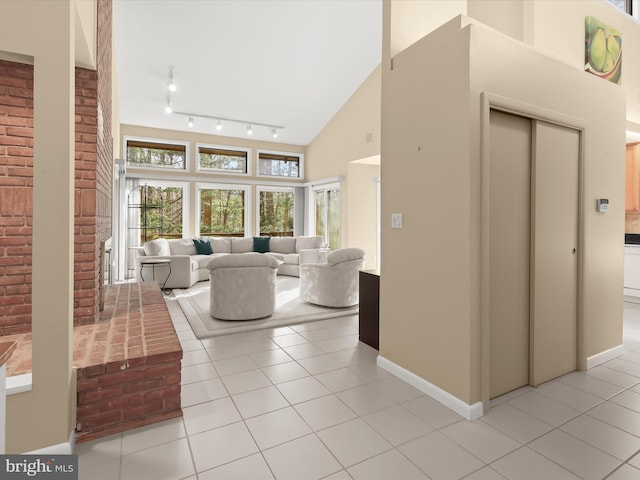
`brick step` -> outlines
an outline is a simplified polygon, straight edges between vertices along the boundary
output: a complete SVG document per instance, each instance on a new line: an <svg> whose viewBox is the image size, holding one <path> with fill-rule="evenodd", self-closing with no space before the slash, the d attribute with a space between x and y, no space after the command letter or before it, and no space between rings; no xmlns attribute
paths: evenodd
<svg viewBox="0 0 640 480"><path fill-rule="evenodd" d="M74 326L74 366L77 370L77 400L76 441L80 442L127 430L182 415L180 404L182 350L159 285L155 282L115 284L109 287L105 301L105 308L96 324ZM19 343L7 366L7 374L11 376L31 372L31 334L10 336Z"/></svg>

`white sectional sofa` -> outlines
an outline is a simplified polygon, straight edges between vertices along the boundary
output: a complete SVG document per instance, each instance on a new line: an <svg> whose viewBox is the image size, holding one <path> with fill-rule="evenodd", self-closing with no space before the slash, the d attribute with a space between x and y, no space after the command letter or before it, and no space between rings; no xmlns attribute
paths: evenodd
<svg viewBox="0 0 640 480"><path fill-rule="evenodd" d="M197 282L209 279L208 263L217 256L237 253L260 252L274 257L279 264L277 273L281 275L299 276L300 253L313 257L313 250L325 249L324 239L320 236L299 236L295 237L193 237L178 239L167 239L161 238L146 242L143 246L138 248L136 259L136 280L149 280L153 278L162 285L166 279L165 288L188 288ZM141 262L153 259L170 259L170 276L168 268L160 268L144 265L141 270ZM212 253L208 253L207 242Z"/></svg>

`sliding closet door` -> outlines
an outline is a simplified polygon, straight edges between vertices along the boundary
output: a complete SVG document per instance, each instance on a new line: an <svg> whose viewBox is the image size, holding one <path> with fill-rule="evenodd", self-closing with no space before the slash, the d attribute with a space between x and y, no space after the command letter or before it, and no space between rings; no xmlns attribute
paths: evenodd
<svg viewBox="0 0 640 480"><path fill-rule="evenodd" d="M532 329L531 334L531 384L535 386L577 369L577 319L578 265L579 171L580 133L576 130L536 120L534 124L534 141L532 171L532 222L533 240L531 306Z"/></svg>
<svg viewBox="0 0 640 480"><path fill-rule="evenodd" d="M488 182L489 198L489 320L490 398L494 397L528 384L537 385L575 370L577 366L578 233L580 135L577 130L493 110L490 115L490 154Z"/></svg>
<svg viewBox="0 0 640 480"><path fill-rule="evenodd" d="M490 201L489 228L490 257L489 261L490 369L490 398L529 384L530 278L530 211L531 119L496 111L490 111L490 150L489 183Z"/></svg>

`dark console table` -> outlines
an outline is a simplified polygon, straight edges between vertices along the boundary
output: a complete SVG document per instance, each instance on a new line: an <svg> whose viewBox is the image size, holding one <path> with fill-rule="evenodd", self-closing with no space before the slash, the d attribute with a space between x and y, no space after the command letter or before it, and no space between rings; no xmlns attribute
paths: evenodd
<svg viewBox="0 0 640 480"><path fill-rule="evenodd" d="M359 337L360 341L367 344L376 349L379 349L379 284L380 276L378 270L359 271Z"/></svg>

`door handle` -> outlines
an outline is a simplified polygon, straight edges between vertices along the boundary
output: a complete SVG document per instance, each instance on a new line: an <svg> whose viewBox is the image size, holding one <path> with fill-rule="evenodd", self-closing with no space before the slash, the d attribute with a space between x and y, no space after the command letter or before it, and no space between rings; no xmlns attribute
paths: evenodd
<svg viewBox="0 0 640 480"><path fill-rule="evenodd" d="M573 248L571 251L572 254L575 255L577 251L576 248Z"/></svg>

